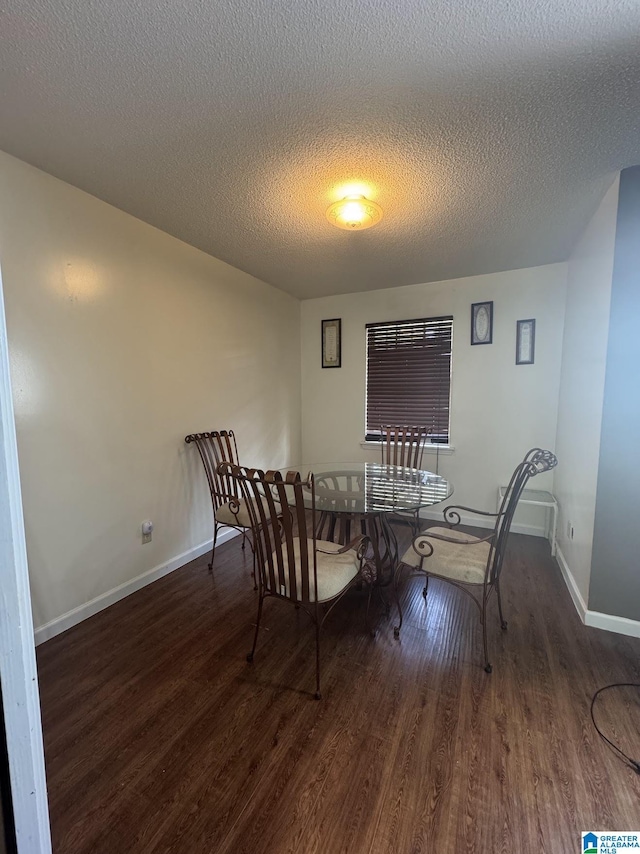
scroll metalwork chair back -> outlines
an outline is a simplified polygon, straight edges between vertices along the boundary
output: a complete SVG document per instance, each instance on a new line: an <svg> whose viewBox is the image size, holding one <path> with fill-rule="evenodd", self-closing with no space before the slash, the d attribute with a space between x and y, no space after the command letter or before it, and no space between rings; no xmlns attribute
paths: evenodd
<svg viewBox="0 0 640 854"><path fill-rule="evenodd" d="M381 431L382 440L381 444L382 464L420 469L422 464L423 450L430 434L430 429L423 426L402 426L382 425Z"/></svg>
<svg viewBox="0 0 640 854"><path fill-rule="evenodd" d="M244 505L238 483L230 474L222 474L217 471L219 466L223 461L238 466L238 455L236 439L233 430L214 431L192 434L185 437L185 443L196 445L204 468L210 492L212 503L214 525L212 553L208 568L212 571L218 533L220 527L230 527L242 532L242 548L244 549L251 523L248 513Z"/></svg>
<svg viewBox="0 0 640 854"><path fill-rule="evenodd" d="M504 495L499 511L496 515L490 560L489 583L496 583L496 590L499 600L499 579L502 569L506 547L514 515L523 492L530 478L553 468L557 465L557 458L549 451L538 448L534 448L529 451L514 471Z"/></svg>
<svg viewBox="0 0 640 854"><path fill-rule="evenodd" d="M364 492L365 484L363 475L359 472L352 472L346 469L333 472L323 472L320 477L314 477L315 493L318 500L317 525L315 530L317 538L324 538L326 528L326 539L333 542L337 536L343 542L349 542L351 538L351 524L353 519L358 517L357 504ZM365 533L364 527L361 523L361 533Z"/></svg>
<svg viewBox="0 0 640 854"><path fill-rule="evenodd" d="M423 594L426 601L429 575L453 584L471 597L479 609L483 635L483 647L486 671L490 673L492 669L488 654L487 627L487 607L491 596L495 591L501 628L506 630L507 624L503 612L500 581L510 529L519 500L530 478L554 468L558 459L548 450L536 448L530 450L514 470L498 513L493 513L453 504L445 508L444 517L449 527L431 527L417 535L402 559L402 564L412 567L425 575ZM464 514L494 519L493 530L486 537L479 537L456 530ZM394 633L398 636L402 623L402 613ZM474 589L479 592L478 596L473 594Z"/></svg>
<svg viewBox="0 0 640 854"><path fill-rule="evenodd" d="M424 426L402 426L382 425L381 430L382 441L381 445L382 461L383 465L391 465L416 469L421 469L424 447L431 433L431 429ZM419 508L414 511L395 512L391 518L405 520L410 523L414 535L418 533L419 527Z"/></svg>
<svg viewBox="0 0 640 854"><path fill-rule="evenodd" d="M222 463L219 469L221 475L233 477L239 485L251 518L257 566L259 596L258 611L253 646L246 660L253 663L265 598L272 597L292 603L306 612L314 623L316 636L316 699L320 699L320 631L328 615L348 590L366 576L364 558L369 540L366 536L359 536L346 546L316 539L315 485L311 473L304 481L298 472L288 472L284 478L279 471L261 471Z"/></svg>

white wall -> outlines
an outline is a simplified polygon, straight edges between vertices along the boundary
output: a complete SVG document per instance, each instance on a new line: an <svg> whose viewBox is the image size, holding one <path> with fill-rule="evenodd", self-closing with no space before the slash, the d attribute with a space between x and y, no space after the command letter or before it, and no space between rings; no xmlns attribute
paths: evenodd
<svg viewBox="0 0 640 854"><path fill-rule="evenodd" d="M4 282L35 626L45 624L211 538L211 506L195 448L182 442L187 432L233 427L237 434L242 459L250 464L279 465L300 456L299 301L7 155L0 153L0 260ZM139 527L146 518L156 524L152 544L141 545Z"/></svg>
<svg viewBox="0 0 640 854"><path fill-rule="evenodd" d="M364 435L365 384L365 323L444 315L454 316L451 425L452 456L440 456L440 472L455 484L455 502L494 511L497 485L507 482L514 467L532 445L554 449L567 265L558 264L469 278L304 301L302 305L302 357L303 455L308 462L377 459L379 451L360 448ZM321 369L321 319L342 317L342 369ZM493 345L470 346L470 303L494 300ZM515 366L516 319L537 318L535 365ZM544 521L537 510L520 511L520 520L541 530ZM536 487L551 487L552 473L536 480ZM425 456L424 467L435 467L435 456Z"/></svg>
<svg viewBox="0 0 640 854"><path fill-rule="evenodd" d="M567 580L575 599L577 590L582 600L576 602L583 615L588 599L591 564L608 334L619 181L617 176L587 227L569 260L556 447L562 465L557 468L555 487L560 507L559 520L559 559L564 571L571 575ZM574 530L573 541L567 536L567 523L571 523Z"/></svg>

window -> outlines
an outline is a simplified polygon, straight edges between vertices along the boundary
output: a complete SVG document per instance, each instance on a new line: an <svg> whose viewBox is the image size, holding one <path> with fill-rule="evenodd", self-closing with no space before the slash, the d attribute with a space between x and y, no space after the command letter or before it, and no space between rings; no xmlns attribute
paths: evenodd
<svg viewBox="0 0 640 854"><path fill-rule="evenodd" d="M379 440L381 425L426 426L432 431L431 442L448 444L449 437L450 385L453 317L440 317L371 324L366 325L367 368L366 385L366 440Z"/></svg>

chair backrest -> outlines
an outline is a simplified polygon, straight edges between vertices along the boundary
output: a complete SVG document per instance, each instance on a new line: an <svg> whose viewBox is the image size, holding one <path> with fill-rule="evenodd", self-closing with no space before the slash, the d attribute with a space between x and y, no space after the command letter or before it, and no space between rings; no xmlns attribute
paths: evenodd
<svg viewBox="0 0 640 854"><path fill-rule="evenodd" d="M554 468L557 464L557 459L551 451L533 447L525 456L514 471L504 495L496 521L495 530L488 567L490 572L489 580L493 581L500 575L509 532L518 502L530 478Z"/></svg>
<svg viewBox="0 0 640 854"><path fill-rule="evenodd" d="M303 481L299 472L289 472L283 477L280 471L262 471L224 463L219 466L220 476L233 478L237 482L248 509L252 524L252 538L256 554L260 583L265 594L273 595L306 605L314 602L317 588L317 571L315 521L315 487L312 473ZM299 541L297 549L293 539L297 537ZM306 512L309 504L312 513Z"/></svg>
<svg viewBox="0 0 640 854"><path fill-rule="evenodd" d="M423 426L400 426L382 425L381 430L382 440L381 444L382 464L409 467L417 469L421 468L424 444L428 439L431 429Z"/></svg>
<svg viewBox="0 0 640 854"><path fill-rule="evenodd" d="M238 456L236 440L233 430L222 430L191 434L185 437L186 444L195 443L200 455L205 471L213 504L214 513L221 506L227 503L232 499L238 499L240 495L237 483L230 475L222 475L218 473L218 466L224 461L238 466Z"/></svg>

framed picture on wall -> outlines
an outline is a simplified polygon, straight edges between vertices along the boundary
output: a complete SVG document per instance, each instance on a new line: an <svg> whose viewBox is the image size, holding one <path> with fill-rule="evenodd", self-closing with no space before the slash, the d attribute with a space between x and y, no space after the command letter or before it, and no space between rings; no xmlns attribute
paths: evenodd
<svg viewBox="0 0 640 854"><path fill-rule="evenodd" d="M337 368L341 367L341 319L332 319L322 320L322 368Z"/></svg>
<svg viewBox="0 0 640 854"><path fill-rule="evenodd" d="M485 302L473 303L471 307L471 345L492 344L493 319L493 301L487 301Z"/></svg>
<svg viewBox="0 0 640 854"><path fill-rule="evenodd" d="M534 364L535 350L535 319L525 319L517 321L516 352L516 365Z"/></svg>

